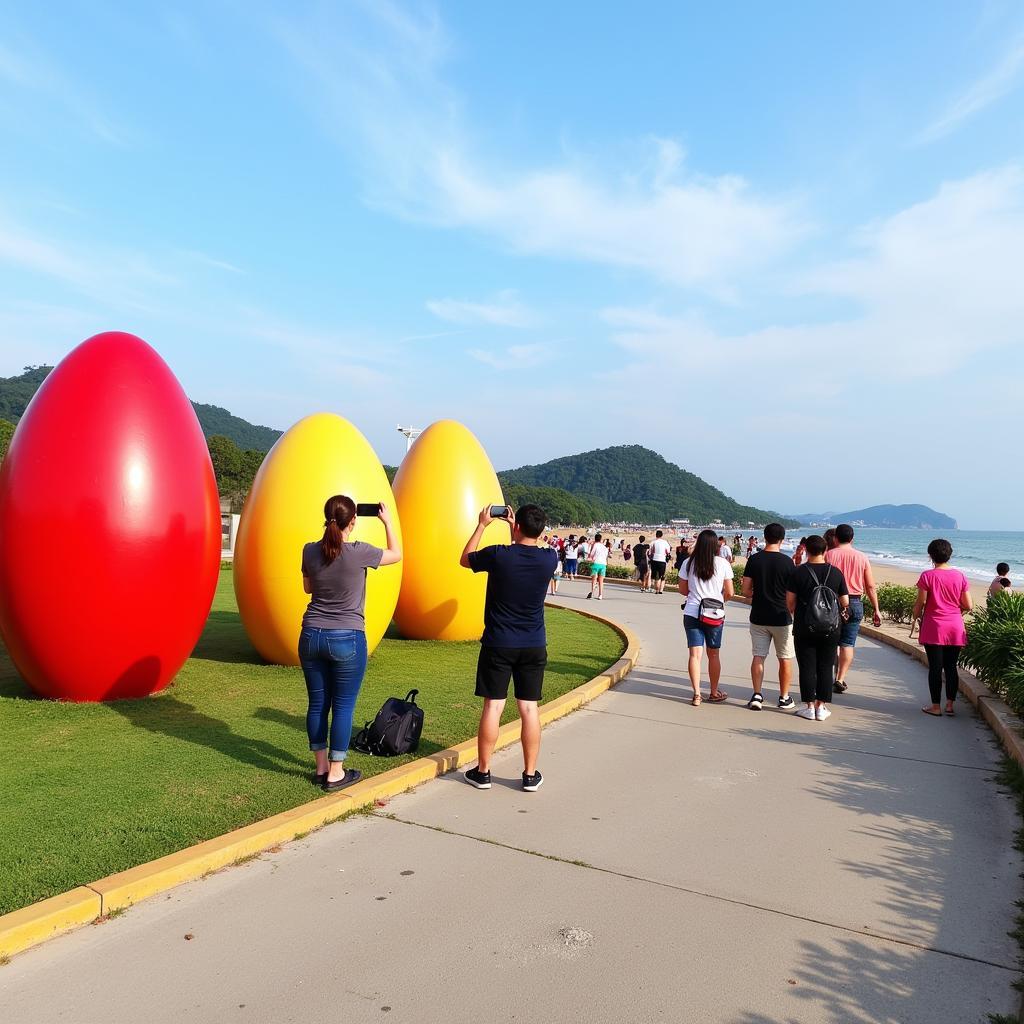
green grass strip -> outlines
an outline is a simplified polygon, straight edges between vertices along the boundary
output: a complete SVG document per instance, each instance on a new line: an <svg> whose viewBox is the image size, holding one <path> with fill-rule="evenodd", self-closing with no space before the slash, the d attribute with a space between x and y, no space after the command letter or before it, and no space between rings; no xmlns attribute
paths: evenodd
<svg viewBox="0 0 1024 1024"><path fill-rule="evenodd" d="M0 762L0 915L316 799L319 794L308 779L312 764L305 733L306 694L301 670L263 664L246 637L235 604L230 570L222 570L212 612L200 643L171 686L149 699L98 704L71 704L35 699L0 647L0 733L4 754ZM418 688L427 719L418 757L438 751L474 736L481 702L472 695L479 644L407 641L389 635L372 656L356 711L356 728L374 715L385 698ZM567 611L547 609L549 658L544 697L549 701L597 675L620 657L624 646L618 634L605 625ZM353 754L347 763L371 776L414 758L377 759ZM516 719L515 701L509 701L504 720Z"/></svg>

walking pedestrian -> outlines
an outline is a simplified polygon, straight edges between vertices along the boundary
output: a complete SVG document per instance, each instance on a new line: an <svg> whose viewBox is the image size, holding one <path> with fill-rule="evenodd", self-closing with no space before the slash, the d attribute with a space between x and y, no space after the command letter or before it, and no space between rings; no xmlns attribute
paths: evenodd
<svg viewBox="0 0 1024 1024"><path fill-rule="evenodd" d="M877 627L881 625L880 609L870 561L863 553L853 547L854 531L849 524L841 524L835 528L836 547L826 551L825 560L841 572L848 588L849 598L849 614L843 623L839 644L837 672L835 682L835 691L842 694L848 689L847 676L854 660L854 651L864 613L863 598L866 593L873 607L872 623Z"/></svg>
<svg viewBox="0 0 1024 1024"><path fill-rule="evenodd" d="M486 527L493 521L488 505L480 513L477 527L466 544L459 562L463 567L488 574L484 614L484 627L477 669L475 694L484 699L477 739L478 763L463 776L477 789L491 789L490 761L494 750L511 680L519 711L524 762L522 789L534 793L544 781L537 767L541 737L538 705L541 699L547 655L544 610L545 593L557 560L553 551L537 545L546 524L546 515L537 505L524 505L514 515L509 507L505 519L512 531L512 543L478 549Z"/></svg>
<svg viewBox="0 0 1024 1024"><path fill-rule="evenodd" d="M647 592L650 584L650 572L648 556L650 546L645 540L645 535L640 535L637 543L633 549L633 555L636 568L636 575L641 584L641 593Z"/></svg>
<svg viewBox="0 0 1024 1024"><path fill-rule="evenodd" d="M570 534L566 541L564 549L564 574L568 575L571 582L576 580L578 565L578 552L579 548L576 540L575 535Z"/></svg>
<svg viewBox="0 0 1024 1024"><path fill-rule="evenodd" d="M844 617L849 607L848 587L841 571L825 561L826 541L822 536L812 535L806 539L808 562L792 570L787 588L787 607L794 620L793 631L801 697L805 706L795 713L802 718L823 721L832 715L829 706L833 692L833 671ZM825 629L826 612L835 613Z"/></svg>
<svg viewBox="0 0 1024 1024"><path fill-rule="evenodd" d="M719 541L713 530L704 530L699 533L691 555L684 564L679 580L679 593L686 599L683 605L684 623L688 649L688 672L693 692L691 702L695 707L701 704L700 680L703 651L707 648L710 685L709 701L719 704L728 698L728 694L719 688L721 669L720 651L725 618L725 604L734 594L732 569L728 561L718 555Z"/></svg>
<svg viewBox="0 0 1024 1024"><path fill-rule="evenodd" d="M918 593L912 612L912 621L920 619L919 643L924 646L928 661L928 676L931 704L921 709L927 714L938 717L942 715L940 705L944 675L946 695L945 715L955 715L954 705L959 688L958 663L960 652L966 643L966 633L962 613L972 611L973 605L968 580L962 572L948 565L954 550L946 539L935 539L928 545L927 552L933 563L933 568L922 573L917 583Z"/></svg>
<svg viewBox="0 0 1024 1024"><path fill-rule="evenodd" d="M649 554L651 580L655 586L655 593L662 594L664 590L668 559L671 552L671 546L664 538L662 529L657 529L654 542L651 544Z"/></svg>
<svg viewBox="0 0 1024 1024"><path fill-rule="evenodd" d="M588 600L596 596L598 600L603 600L603 591L609 553L608 545L602 541L602 535L599 531L595 536L589 550L589 556L591 564L591 589L587 596Z"/></svg>
<svg viewBox="0 0 1024 1024"><path fill-rule="evenodd" d="M377 515L385 527L386 549L350 539L357 525L356 503L346 495L333 495L324 505L325 528L322 540L305 544L302 553L303 589L311 598L302 619L298 650L308 694L306 724L309 746L315 757L314 783L331 793L356 783L362 776L358 770L344 768L349 748L355 705L365 673L367 658L364 612L367 570L401 562L402 552L393 529L390 510L380 503Z"/></svg>
<svg viewBox="0 0 1024 1024"><path fill-rule="evenodd" d="M724 536L720 536L717 538L718 542L718 556L723 558L731 564L734 558L732 550Z"/></svg>
<svg viewBox="0 0 1024 1024"><path fill-rule="evenodd" d="M779 666L779 709L792 709L795 703L789 694L795 653L793 637L793 618L787 606L786 596L794 567L790 558L781 552L781 544L785 537L785 529L777 522L764 527L765 548L751 556L746 562L741 586L743 595L751 600L749 627L752 648L751 675L753 693L747 705L751 710L761 710L763 706L762 688L765 662L773 643Z"/></svg>

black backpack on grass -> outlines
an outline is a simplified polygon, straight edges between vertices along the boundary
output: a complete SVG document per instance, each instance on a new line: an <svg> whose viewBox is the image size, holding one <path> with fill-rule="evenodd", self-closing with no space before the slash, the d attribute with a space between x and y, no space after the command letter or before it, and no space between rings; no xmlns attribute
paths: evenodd
<svg viewBox="0 0 1024 1024"><path fill-rule="evenodd" d="M367 722L351 742L354 750L374 756L393 757L414 752L418 747L424 721L424 711L414 702L419 690L414 689L409 692L404 700L392 696L386 700L372 722Z"/></svg>

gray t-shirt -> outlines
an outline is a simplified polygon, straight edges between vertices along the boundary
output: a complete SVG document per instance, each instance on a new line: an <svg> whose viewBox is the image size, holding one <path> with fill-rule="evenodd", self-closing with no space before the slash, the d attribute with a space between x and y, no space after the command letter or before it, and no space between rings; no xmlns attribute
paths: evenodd
<svg viewBox="0 0 1024 1024"><path fill-rule="evenodd" d="M326 565L318 541L303 545L302 574L312 582L312 595L302 621L303 627L345 630L365 630L364 606L365 602L366 568L379 568L383 553L381 548L359 541L343 543L340 553L332 563Z"/></svg>

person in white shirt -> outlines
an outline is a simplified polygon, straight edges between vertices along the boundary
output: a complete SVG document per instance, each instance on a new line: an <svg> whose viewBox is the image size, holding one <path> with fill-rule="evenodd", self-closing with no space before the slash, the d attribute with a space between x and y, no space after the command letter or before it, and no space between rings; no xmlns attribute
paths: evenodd
<svg viewBox="0 0 1024 1024"><path fill-rule="evenodd" d="M591 562L591 590L587 596L588 600L594 597L596 591L597 600L603 600L603 588L607 566L609 551L607 544L603 543L601 532L595 534L594 540L589 549L589 558Z"/></svg>
<svg viewBox="0 0 1024 1024"><path fill-rule="evenodd" d="M695 706L701 705L700 679L703 650L707 646L710 684L710 702L719 704L727 699L728 694L719 688L721 669L720 651L725 618L725 603L734 595L733 572L729 562L715 553L720 544L713 530L703 530L698 536L691 555L680 570L679 593L687 599L683 606L685 628L689 653L688 670L693 692L691 703Z"/></svg>
<svg viewBox="0 0 1024 1024"><path fill-rule="evenodd" d="M654 593L661 595L664 591L666 570L671 551L671 545L663 538L663 530L656 530L656 536L650 547L650 577L655 586Z"/></svg>
<svg viewBox="0 0 1024 1024"><path fill-rule="evenodd" d="M726 560L731 565L733 561L734 557L732 550L729 545L724 536L718 536L718 556Z"/></svg>

